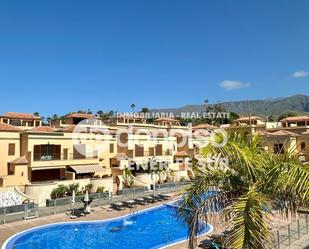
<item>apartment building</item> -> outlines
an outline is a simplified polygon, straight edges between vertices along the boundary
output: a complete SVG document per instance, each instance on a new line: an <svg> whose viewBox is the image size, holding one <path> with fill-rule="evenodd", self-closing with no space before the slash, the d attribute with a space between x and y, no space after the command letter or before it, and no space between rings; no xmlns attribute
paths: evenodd
<svg viewBox="0 0 309 249"><path fill-rule="evenodd" d="M259 116L254 115L252 116L247 116L241 117L235 120L232 125L231 128L233 128L242 129L244 132L253 134L259 131L265 130L266 128L266 123L265 119Z"/></svg>
<svg viewBox="0 0 309 249"><path fill-rule="evenodd" d="M0 123L8 124L19 128L25 130L34 128L42 125L42 121L40 117L32 114L19 113L13 112L8 112L0 116Z"/></svg>
<svg viewBox="0 0 309 249"><path fill-rule="evenodd" d="M179 121L171 119L158 119L152 124L147 124L144 120L138 119L138 122L124 123L122 118L117 121L117 128L119 139L117 147L118 155L111 159L112 171L114 175L122 175L122 170L129 166L135 178L145 182L147 186L152 182L150 166L154 164L160 164L160 167L173 171L177 181L180 177L188 178L187 170L184 164L184 158L189 158L190 156L178 146L179 136L190 131L188 127L180 125Z"/></svg>
<svg viewBox="0 0 309 249"><path fill-rule="evenodd" d="M23 131L19 128L6 123L0 123L0 150L1 154L0 159L0 186L23 185L29 182L27 177L28 173L28 167L26 158L19 156L21 155L20 150L21 145L20 140L20 132ZM14 175L18 175L18 177L14 177Z"/></svg>
<svg viewBox="0 0 309 249"><path fill-rule="evenodd" d="M103 186L109 191L114 192L124 187L121 181L124 173L124 169L133 166L132 172L135 176L135 186L149 186L159 179L152 179L152 171L138 167L152 162L164 164L168 170L173 172L176 180L188 177L187 165L190 157L199 152L195 144L198 139L187 135L192 133L192 129L181 125L177 120L169 119L159 119L153 124L149 124L141 117L130 119L120 119L112 126L106 126L102 120L90 114L76 113L52 121L49 126L42 126L42 120L38 117L30 114L18 113L7 113L1 116L0 129L0 187L18 187L25 193L36 200L40 205L44 205L45 201L49 196L52 189L61 184L67 185L77 181L82 187L90 183L96 187ZM181 137L185 137L184 144L180 143Z"/></svg>
<svg viewBox="0 0 309 249"><path fill-rule="evenodd" d="M291 154L298 155L300 160L307 162L309 161L309 116L301 116L289 117L279 120L279 122L266 122L263 118L256 116L249 117L244 117L237 119L231 129L237 127L248 132L251 128L252 134L261 136L266 150L272 153L287 153Z"/></svg>

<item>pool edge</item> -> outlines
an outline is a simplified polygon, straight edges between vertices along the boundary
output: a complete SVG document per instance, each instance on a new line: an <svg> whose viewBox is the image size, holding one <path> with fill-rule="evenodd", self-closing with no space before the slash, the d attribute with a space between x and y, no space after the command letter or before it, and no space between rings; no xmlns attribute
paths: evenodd
<svg viewBox="0 0 309 249"><path fill-rule="evenodd" d="M79 221L67 221L51 223L33 227L22 231L15 234L6 239L2 246L1 245L1 249L8 249L7 247L9 242L16 237L23 234L33 230L50 226L62 224L67 224L84 223L88 223L105 222L112 221L125 218L130 216L133 214L127 214L122 216L106 219L97 220ZM151 210L159 208L164 206L168 204L171 204L177 202L177 200L173 200L173 201L144 209L138 211L138 214ZM189 239L185 239L174 243L171 240L171 244L166 245L162 247L161 248L159 244L157 247L151 248L149 249L161 249L168 248L168 247L182 243L188 240ZM206 232L196 237L198 238L207 234L213 231L213 227L212 225L207 223L210 229Z"/></svg>

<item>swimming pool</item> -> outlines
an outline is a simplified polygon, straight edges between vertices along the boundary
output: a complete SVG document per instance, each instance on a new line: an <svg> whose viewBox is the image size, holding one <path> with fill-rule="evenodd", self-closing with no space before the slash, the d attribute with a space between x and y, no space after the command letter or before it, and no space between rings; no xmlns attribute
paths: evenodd
<svg viewBox="0 0 309 249"><path fill-rule="evenodd" d="M13 236L6 241L1 249L37 249L41 248L48 249L103 249L150 249L161 248L187 239L188 230L186 226L178 217L176 213L176 208L170 205L164 205L144 210L135 215L129 215L114 219L98 221L93 221L71 222L50 224L30 229ZM212 231L212 227L208 224L200 223L200 234Z"/></svg>

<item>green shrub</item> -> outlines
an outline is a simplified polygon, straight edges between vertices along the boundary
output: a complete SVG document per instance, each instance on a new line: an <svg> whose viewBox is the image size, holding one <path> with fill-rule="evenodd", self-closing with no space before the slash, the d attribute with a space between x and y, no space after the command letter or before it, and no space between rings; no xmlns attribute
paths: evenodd
<svg viewBox="0 0 309 249"><path fill-rule="evenodd" d="M52 190L51 194L51 198L54 199L61 198L65 196L68 191L68 187L64 185L59 185L58 187Z"/></svg>
<svg viewBox="0 0 309 249"><path fill-rule="evenodd" d="M75 192L76 193L77 193L79 188L79 183L77 183L73 184L75 183L68 185L68 193L67 194L71 196L72 196L74 190Z"/></svg>
<svg viewBox="0 0 309 249"><path fill-rule="evenodd" d="M104 191L104 186L99 186L96 191L96 193L103 193Z"/></svg>
<svg viewBox="0 0 309 249"><path fill-rule="evenodd" d="M93 184L90 183L86 185L84 190L85 190L86 193L87 189L90 193L93 188Z"/></svg>
<svg viewBox="0 0 309 249"><path fill-rule="evenodd" d="M183 176L181 177L180 178L180 182L185 182L186 180L187 179Z"/></svg>

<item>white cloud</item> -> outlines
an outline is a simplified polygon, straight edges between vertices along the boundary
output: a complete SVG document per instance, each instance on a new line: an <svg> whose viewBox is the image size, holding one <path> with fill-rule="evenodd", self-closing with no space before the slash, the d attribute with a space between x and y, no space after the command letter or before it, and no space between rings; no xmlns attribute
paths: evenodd
<svg viewBox="0 0 309 249"><path fill-rule="evenodd" d="M228 80L224 80L220 82L220 87L221 87L226 90L233 90L237 89L246 88L250 87L251 84L248 82L244 82Z"/></svg>
<svg viewBox="0 0 309 249"><path fill-rule="evenodd" d="M303 71L297 71L293 73L292 76L292 77L296 78L300 78L309 76L309 72Z"/></svg>

